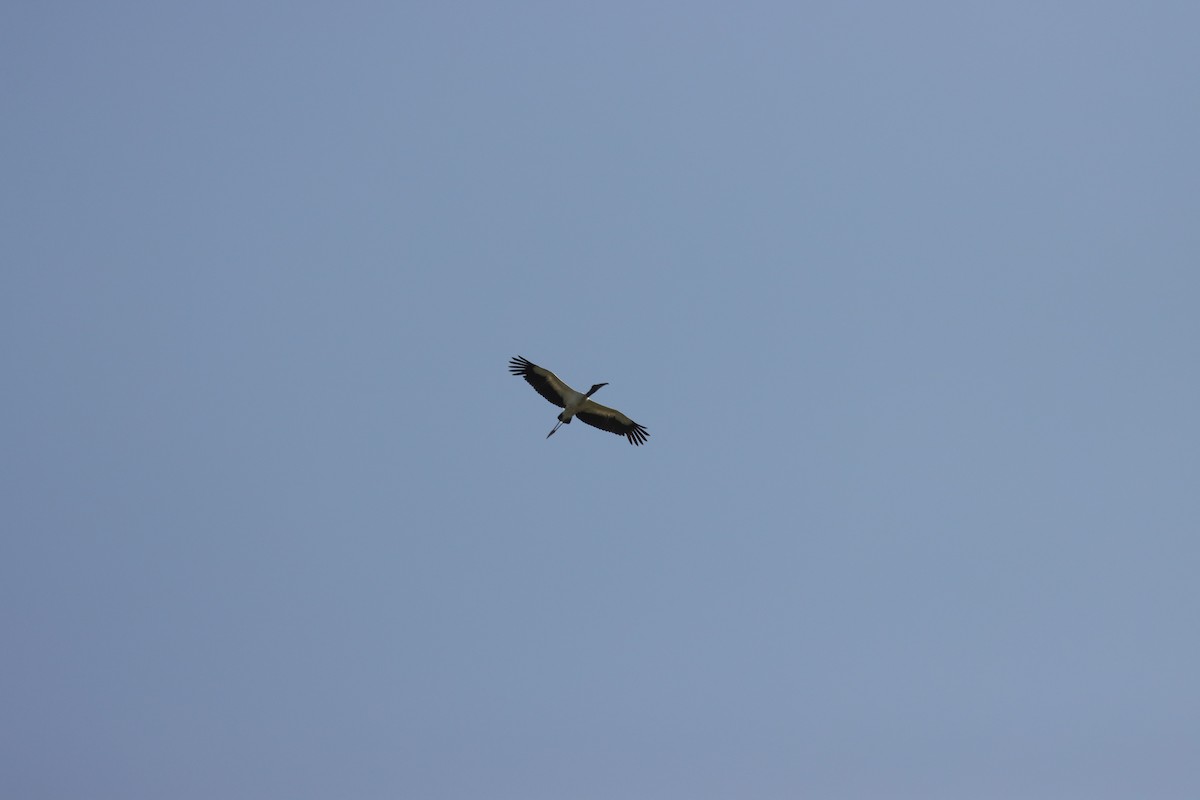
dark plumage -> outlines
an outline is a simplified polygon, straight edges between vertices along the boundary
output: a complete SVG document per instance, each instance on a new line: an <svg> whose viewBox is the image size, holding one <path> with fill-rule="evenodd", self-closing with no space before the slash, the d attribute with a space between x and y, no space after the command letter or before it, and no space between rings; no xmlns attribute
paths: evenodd
<svg viewBox="0 0 1200 800"><path fill-rule="evenodd" d="M645 427L636 423L620 412L592 401L590 397L607 383L594 384L586 394L575 391L561 380L552 372L529 361L521 356L510 359L509 368L512 375L523 377L540 395L553 404L565 410L558 415L559 425L570 423L572 417L577 417L588 425L626 437L631 445L641 445L647 441L649 434ZM560 426L556 426L547 436L552 435Z"/></svg>
<svg viewBox="0 0 1200 800"><path fill-rule="evenodd" d="M536 365L522 357L518 356L510 360L510 370L512 374L521 376L545 399L557 406L565 408L565 403L562 397L552 386L552 382L562 383L554 374Z"/></svg>

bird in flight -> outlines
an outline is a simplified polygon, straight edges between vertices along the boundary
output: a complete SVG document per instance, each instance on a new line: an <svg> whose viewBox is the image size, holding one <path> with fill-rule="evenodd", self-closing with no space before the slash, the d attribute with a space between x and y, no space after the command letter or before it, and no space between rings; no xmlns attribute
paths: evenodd
<svg viewBox="0 0 1200 800"><path fill-rule="evenodd" d="M552 372L529 361L521 356L510 359L509 368L513 375L522 377L546 400L564 409L558 416L559 423L547 434L547 438L554 434L562 424L569 424L574 416L588 425L626 437L631 445L640 445L646 442L649 435L646 429L618 411L592 401L590 397L607 383L594 384L588 392L580 393L568 386Z"/></svg>

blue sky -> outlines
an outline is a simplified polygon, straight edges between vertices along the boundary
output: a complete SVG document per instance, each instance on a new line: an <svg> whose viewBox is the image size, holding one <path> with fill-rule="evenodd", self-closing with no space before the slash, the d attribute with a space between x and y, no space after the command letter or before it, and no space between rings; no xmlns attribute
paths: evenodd
<svg viewBox="0 0 1200 800"><path fill-rule="evenodd" d="M1200 587L1200 373L1200 113L1194 3L1136 3L168 4L9 4L0 14L1 116L0 365L3 369L0 573L0 790L7 797L176 798L1192 798L1200 794ZM520 353L580 387L607 380L600 397L650 429L646 447L576 424L545 440L557 412L504 367Z"/></svg>

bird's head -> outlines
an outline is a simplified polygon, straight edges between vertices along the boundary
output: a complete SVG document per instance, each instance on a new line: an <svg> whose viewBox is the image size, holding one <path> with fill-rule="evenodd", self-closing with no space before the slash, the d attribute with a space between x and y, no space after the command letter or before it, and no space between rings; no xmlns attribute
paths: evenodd
<svg viewBox="0 0 1200 800"><path fill-rule="evenodd" d="M594 384L591 388L586 395L588 398L601 388L609 384L606 382L602 383Z"/></svg>

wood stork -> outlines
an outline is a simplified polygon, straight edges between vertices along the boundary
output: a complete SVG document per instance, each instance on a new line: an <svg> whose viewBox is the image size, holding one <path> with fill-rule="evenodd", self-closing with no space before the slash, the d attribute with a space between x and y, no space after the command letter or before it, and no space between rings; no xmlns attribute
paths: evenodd
<svg viewBox="0 0 1200 800"><path fill-rule="evenodd" d="M520 356L510 359L509 369L513 375L523 377L546 400L565 409L558 416L559 422L546 438L554 434L562 424L569 424L574 416L588 425L626 437L631 445L642 445L649 435L646 429L618 411L592 401L589 397L608 383L595 383L586 394L575 391L550 371L531 362Z"/></svg>

